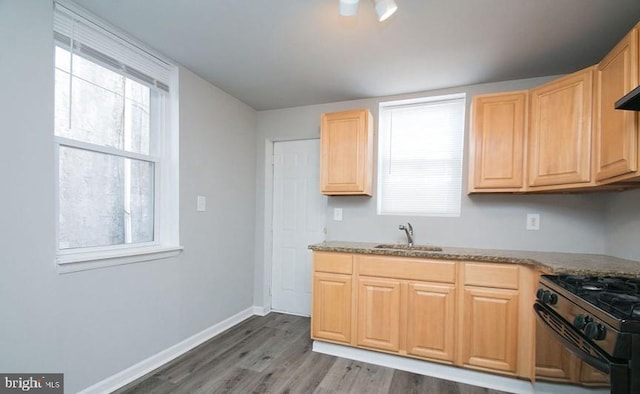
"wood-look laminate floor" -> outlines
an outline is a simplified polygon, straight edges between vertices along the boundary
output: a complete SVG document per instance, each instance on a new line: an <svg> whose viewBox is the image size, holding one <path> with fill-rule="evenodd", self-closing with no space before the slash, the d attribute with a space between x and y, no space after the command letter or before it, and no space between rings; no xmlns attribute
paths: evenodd
<svg viewBox="0 0 640 394"><path fill-rule="evenodd" d="M453 382L317 353L311 350L312 343L309 337L309 318L275 313L262 317L255 316L213 338L145 376L116 391L121 394L148 393L351 393L424 393L497 394L501 392Z"/></svg>

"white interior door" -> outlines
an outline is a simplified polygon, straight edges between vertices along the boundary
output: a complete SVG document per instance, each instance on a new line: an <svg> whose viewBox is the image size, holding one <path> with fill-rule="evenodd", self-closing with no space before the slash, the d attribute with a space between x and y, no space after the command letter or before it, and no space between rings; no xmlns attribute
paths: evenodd
<svg viewBox="0 0 640 394"><path fill-rule="evenodd" d="M324 219L327 201L326 197L320 193L319 172L319 161L320 145L318 139L297 141L275 142L274 148L273 229L272 284L272 310L302 315L311 315L312 253L307 247L311 244L324 241Z"/></svg>

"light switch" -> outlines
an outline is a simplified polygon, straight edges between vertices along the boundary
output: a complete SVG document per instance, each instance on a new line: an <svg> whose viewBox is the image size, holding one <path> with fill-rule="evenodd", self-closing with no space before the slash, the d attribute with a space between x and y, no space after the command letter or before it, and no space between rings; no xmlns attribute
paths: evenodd
<svg viewBox="0 0 640 394"><path fill-rule="evenodd" d="M206 197L204 196L197 196L197 211L206 211Z"/></svg>

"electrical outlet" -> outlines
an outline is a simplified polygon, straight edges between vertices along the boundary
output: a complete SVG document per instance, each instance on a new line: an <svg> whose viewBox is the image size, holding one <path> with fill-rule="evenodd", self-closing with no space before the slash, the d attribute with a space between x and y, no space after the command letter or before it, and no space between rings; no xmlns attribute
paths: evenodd
<svg viewBox="0 0 640 394"><path fill-rule="evenodd" d="M526 229L529 230L533 230L535 231L540 230L540 214L527 214L526 219Z"/></svg>
<svg viewBox="0 0 640 394"><path fill-rule="evenodd" d="M334 221L342 221L343 213L343 212L342 208L334 208L333 217Z"/></svg>

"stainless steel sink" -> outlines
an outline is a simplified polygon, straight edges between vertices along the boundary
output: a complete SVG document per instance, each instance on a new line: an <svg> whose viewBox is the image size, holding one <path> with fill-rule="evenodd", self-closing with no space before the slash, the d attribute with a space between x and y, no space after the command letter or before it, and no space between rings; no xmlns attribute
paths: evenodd
<svg viewBox="0 0 640 394"><path fill-rule="evenodd" d="M426 251L441 252L442 248L441 247L425 245L415 245L411 246L404 244L380 244L373 247L379 249L388 249L403 250L412 251L410 250L419 251Z"/></svg>

